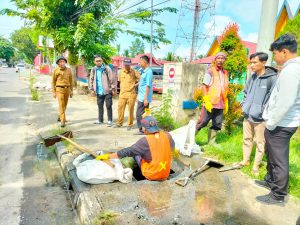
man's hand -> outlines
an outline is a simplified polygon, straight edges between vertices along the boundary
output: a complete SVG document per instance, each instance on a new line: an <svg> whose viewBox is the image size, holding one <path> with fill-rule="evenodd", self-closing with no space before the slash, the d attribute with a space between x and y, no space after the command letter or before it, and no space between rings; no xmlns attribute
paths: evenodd
<svg viewBox="0 0 300 225"><path fill-rule="evenodd" d="M144 105L145 107L148 106L149 103L147 99L144 99Z"/></svg>
<svg viewBox="0 0 300 225"><path fill-rule="evenodd" d="M115 96L116 94L116 92L114 91L112 91L112 96Z"/></svg>
<svg viewBox="0 0 300 225"><path fill-rule="evenodd" d="M54 91L52 94L54 99L55 97L56 99L56 93Z"/></svg>
<svg viewBox="0 0 300 225"><path fill-rule="evenodd" d="M95 91L91 90L90 92L91 96L95 96Z"/></svg>
<svg viewBox="0 0 300 225"><path fill-rule="evenodd" d="M106 160L110 159L110 154L103 154L98 156L97 155L96 160Z"/></svg>

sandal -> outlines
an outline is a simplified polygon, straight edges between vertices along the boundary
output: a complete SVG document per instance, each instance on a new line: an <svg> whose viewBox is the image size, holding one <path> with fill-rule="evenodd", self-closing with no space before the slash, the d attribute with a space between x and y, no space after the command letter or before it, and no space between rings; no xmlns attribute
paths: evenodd
<svg viewBox="0 0 300 225"><path fill-rule="evenodd" d="M259 176L259 170L257 169L252 169L252 174L257 177Z"/></svg>
<svg viewBox="0 0 300 225"><path fill-rule="evenodd" d="M243 163L243 161L236 163L233 164L233 166L237 168L241 168L245 166L249 166L250 165L249 161L248 163Z"/></svg>

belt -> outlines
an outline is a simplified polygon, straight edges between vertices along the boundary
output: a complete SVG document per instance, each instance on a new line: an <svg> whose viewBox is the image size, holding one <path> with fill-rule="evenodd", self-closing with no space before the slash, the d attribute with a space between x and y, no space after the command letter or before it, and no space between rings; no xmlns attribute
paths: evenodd
<svg viewBox="0 0 300 225"><path fill-rule="evenodd" d="M69 88L69 86L57 86L55 87L64 88Z"/></svg>

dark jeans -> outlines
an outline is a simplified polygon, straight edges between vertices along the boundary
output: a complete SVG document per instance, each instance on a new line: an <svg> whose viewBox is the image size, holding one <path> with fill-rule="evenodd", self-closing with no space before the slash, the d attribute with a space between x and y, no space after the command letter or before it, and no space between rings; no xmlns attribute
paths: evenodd
<svg viewBox="0 0 300 225"><path fill-rule="evenodd" d="M277 127L272 131L265 129L266 151L267 161L267 173L265 177L266 182L268 183L271 188L272 195L276 198L280 198L280 199L284 198L287 194L288 190L289 172L289 148L290 140L293 135L296 131L298 127Z"/></svg>
<svg viewBox="0 0 300 225"><path fill-rule="evenodd" d="M138 125L139 130L142 130L141 119L142 121L142 116L144 113L146 108L149 108L149 104L146 106L144 106L144 102L142 102L138 101L136 113L137 127Z"/></svg>
<svg viewBox="0 0 300 225"><path fill-rule="evenodd" d="M112 95L110 92L109 94L103 95L98 95L97 93L97 98L98 112L98 116L99 122L103 122L103 116L104 112L103 110L104 104L104 100L106 105L107 111L108 121L112 121Z"/></svg>
<svg viewBox="0 0 300 225"><path fill-rule="evenodd" d="M222 126L223 118L223 109L212 109L212 112L208 112L205 108L204 105L201 111L200 119L198 121L196 125L196 130L198 130L198 131L205 127L206 127L210 120L212 120L212 125L210 129L217 130L221 130Z"/></svg>

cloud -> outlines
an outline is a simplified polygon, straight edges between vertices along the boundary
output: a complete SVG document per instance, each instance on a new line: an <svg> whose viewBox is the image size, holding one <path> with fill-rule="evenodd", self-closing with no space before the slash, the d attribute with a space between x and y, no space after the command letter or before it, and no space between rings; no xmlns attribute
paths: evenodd
<svg viewBox="0 0 300 225"><path fill-rule="evenodd" d="M153 52L156 58L162 58L166 57L167 53L169 52L173 52L173 45L171 44L165 45L167 44L160 44L159 47L161 48L157 49L153 49L155 50Z"/></svg>
<svg viewBox="0 0 300 225"><path fill-rule="evenodd" d="M241 22L239 23L246 22L254 22L259 21L260 14L261 10L261 1L256 0L246 1L235 0L227 1L217 0L216 9L217 12L228 12L225 14L229 15L235 20Z"/></svg>
<svg viewBox="0 0 300 225"><path fill-rule="evenodd" d="M258 32L255 32L246 34L241 33L241 37L243 40L252 42L257 43L258 36Z"/></svg>
<svg viewBox="0 0 300 225"><path fill-rule="evenodd" d="M233 20L228 16L216 15L212 20L204 24L204 26L205 34L211 36L216 36L221 35L227 25L231 22L233 22Z"/></svg>
<svg viewBox="0 0 300 225"><path fill-rule="evenodd" d="M175 55L179 56L183 58L189 59L190 55L190 47L185 47L187 46L180 45L175 51Z"/></svg>

